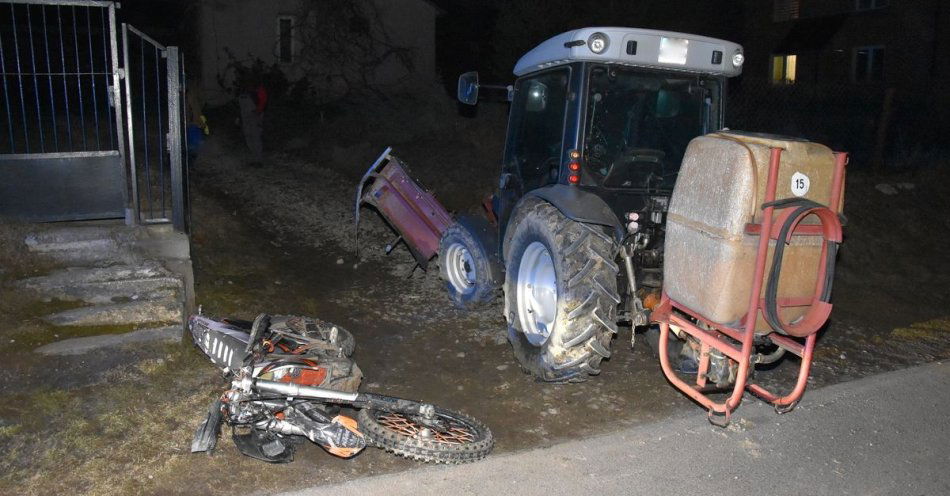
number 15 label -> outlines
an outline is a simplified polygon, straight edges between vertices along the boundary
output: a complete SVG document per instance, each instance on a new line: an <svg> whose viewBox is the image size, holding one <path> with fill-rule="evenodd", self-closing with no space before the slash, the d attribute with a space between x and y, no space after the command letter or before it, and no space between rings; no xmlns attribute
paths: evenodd
<svg viewBox="0 0 950 496"><path fill-rule="evenodd" d="M810 180L808 176L800 172L795 172L791 178L791 190L792 194L798 197L802 197L809 191L810 185Z"/></svg>

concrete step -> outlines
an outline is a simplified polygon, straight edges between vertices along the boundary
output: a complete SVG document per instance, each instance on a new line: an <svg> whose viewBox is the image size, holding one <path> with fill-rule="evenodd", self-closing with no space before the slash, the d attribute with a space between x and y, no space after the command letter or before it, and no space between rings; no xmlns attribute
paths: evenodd
<svg viewBox="0 0 950 496"><path fill-rule="evenodd" d="M92 263L106 261L123 261L127 263L132 262L131 253L125 246L129 240L129 236L116 228L108 226L83 226L79 227L61 227L32 234L25 239L25 243L30 251L45 255L61 262L76 263Z"/></svg>
<svg viewBox="0 0 950 496"><path fill-rule="evenodd" d="M174 297L182 292L183 284L179 277L164 268L156 262L145 262L139 266L118 265L100 268L71 268L55 272L48 275L26 279L16 282L17 286L38 292L47 299L54 298L69 301L81 301L94 304L109 303L121 300L165 299Z"/></svg>
<svg viewBox="0 0 950 496"><path fill-rule="evenodd" d="M148 261L135 265L118 264L105 267L73 267L51 273L44 276L30 278L21 280L17 283L32 289L41 289L47 287L57 287L87 283L130 280L163 277L171 277L172 274L155 261Z"/></svg>
<svg viewBox="0 0 950 496"><path fill-rule="evenodd" d="M144 329L121 334L103 335L67 339L42 346L33 351L48 355L76 355L86 353L100 348L157 341L175 342L181 339L183 330L181 326L168 326L156 328Z"/></svg>
<svg viewBox="0 0 950 496"><path fill-rule="evenodd" d="M127 281L116 281L97 283L88 283L83 285L52 288L41 292L46 302L55 299L66 301L79 301L92 304L107 304L121 302L149 300L158 300L174 298L180 293L181 281L169 278L150 279Z"/></svg>
<svg viewBox="0 0 950 496"><path fill-rule="evenodd" d="M177 299L165 299L163 300L151 300L99 305L68 310L44 316L43 320L55 326L101 326L147 324L156 323L176 323L183 322L184 316L184 305Z"/></svg>

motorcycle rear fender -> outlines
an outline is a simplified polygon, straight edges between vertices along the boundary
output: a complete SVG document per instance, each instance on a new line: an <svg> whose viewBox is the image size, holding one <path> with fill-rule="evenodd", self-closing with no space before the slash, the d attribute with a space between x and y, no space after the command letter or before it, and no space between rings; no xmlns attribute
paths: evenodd
<svg viewBox="0 0 950 496"><path fill-rule="evenodd" d="M245 355L244 351L246 347L249 336L247 332L239 327L217 321L198 315L193 315L189 320L189 329L195 343L211 360L217 366L228 369L232 372L237 372L243 365Z"/></svg>

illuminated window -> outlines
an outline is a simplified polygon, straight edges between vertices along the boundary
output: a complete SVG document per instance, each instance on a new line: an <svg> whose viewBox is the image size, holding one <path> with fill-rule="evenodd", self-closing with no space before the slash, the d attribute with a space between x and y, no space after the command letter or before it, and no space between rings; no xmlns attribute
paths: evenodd
<svg viewBox="0 0 950 496"><path fill-rule="evenodd" d="M880 82L884 80L885 47L881 46L867 46L865 47L859 47L854 49L852 74L854 82Z"/></svg>
<svg viewBox="0 0 950 496"><path fill-rule="evenodd" d="M278 41L277 51L278 61L281 63L292 63L294 52L294 38L293 34L294 26L294 16L279 16L277 19L277 43Z"/></svg>
<svg viewBox="0 0 950 496"><path fill-rule="evenodd" d="M774 55L772 58L772 75L771 79L774 84L794 84L797 77L797 55L791 54L785 55Z"/></svg>

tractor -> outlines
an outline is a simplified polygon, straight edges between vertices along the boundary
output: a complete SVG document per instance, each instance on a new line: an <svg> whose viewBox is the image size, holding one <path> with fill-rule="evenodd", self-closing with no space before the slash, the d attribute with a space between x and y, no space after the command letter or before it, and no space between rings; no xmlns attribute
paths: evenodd
<svg viewBox="0 0 950 496"><path fill-rule="evenodd" d="M610 356L611 340L621 323L638 329L648 325L650 312L659 300L664 258L665 223L670 198L687 145L694 138L723 129L726 79L739 75L744 61L743 48L735 43L691 34L621 27L590 27L562 33L538 45L516 62L514 85L482 85L477 72L462 74L458 83L458 98L463 104L477 105L480 90L505 90L510 105L506 144L498 186L490 201L487 219L465 216L452 218L421 190L402 195L386 194L403 182L392 176L364 191L363 184L370 176L383 177L380 165L392 157L385 153L367 172L357 194L357 211L361 200L374 204L401 233L418 261L424 265L437 249L441 274L452 302L467 309L492 300L502 288L509 340L523 369L545 382L580 382L600 372L601 361ZM408 199L430 200L407 207L393 210L392 204ZM405 227L408 219L419 228ZM397 214L414 208L415 214ZM418 229L432 231L420 237Z"/></svg>

